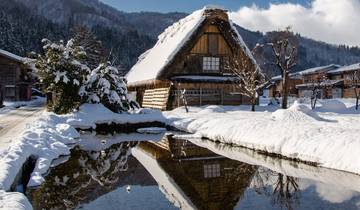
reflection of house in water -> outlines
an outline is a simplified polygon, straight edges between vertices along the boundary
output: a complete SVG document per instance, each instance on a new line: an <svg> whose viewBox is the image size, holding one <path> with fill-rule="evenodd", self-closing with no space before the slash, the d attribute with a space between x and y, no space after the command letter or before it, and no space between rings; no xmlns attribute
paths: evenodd
<svg viewBox="0 0 360 210"><path fill-rule="evenodd" d="M157 143L149 142L141 142L133 152L133 155L139 160L155 179L158 183L163 192L167 195L168 199L173 201L176 205L184 209L192 208L199 209L233 209L240 199L249 185L256 170L256 167L220 156L204 148L199 147L187 141L174 139L170 136Z"/></svg>

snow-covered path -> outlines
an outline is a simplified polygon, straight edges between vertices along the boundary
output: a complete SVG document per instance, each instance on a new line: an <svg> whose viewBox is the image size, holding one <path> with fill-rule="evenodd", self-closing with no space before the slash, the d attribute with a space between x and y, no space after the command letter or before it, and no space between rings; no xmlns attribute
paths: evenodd
<svg viewBox="0 0 360 210"><path fill-rule="evenodd" d="M23 107L7 112L4 114L0 114L0 157L4 150L6 150L13 142L20 138L15 138L25 131L29 126L33 122L40 116L45 109L44 104L41 102L35 104Z"/></svg>

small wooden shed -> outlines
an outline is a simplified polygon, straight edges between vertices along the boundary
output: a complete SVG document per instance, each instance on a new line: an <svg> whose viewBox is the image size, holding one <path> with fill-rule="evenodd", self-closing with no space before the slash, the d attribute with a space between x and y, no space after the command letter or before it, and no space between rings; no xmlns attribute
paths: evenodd
<svg viewBox="0 0 360 210"><path fill-rule="evenodd" d="M255 60L239 34L229 19L227 11L219 8L212 8L206 7L197 11L175 23L164 31L153 48L147 51L139 57L139 61L132 68L126 76L129 92L133 94L142 107L155 108L163 110L169 110L184 105L185 99L188 105L193 106L198 106L211 104L218 105L230 105L249 104L249 99L239 93L238 87L236 84L237 78L227 66L234 58L235 52L240 50L246 59L251 59L254 68L259 68Z"/></svg>
<svg viewBox="0 0 360 210"><path fill-rule="evenodd" d="M31 79L28 74L29 68L26 63L27 59L16 55L6 51L0 49L0 99L11 101L24 101L31 100Z"/></svg>

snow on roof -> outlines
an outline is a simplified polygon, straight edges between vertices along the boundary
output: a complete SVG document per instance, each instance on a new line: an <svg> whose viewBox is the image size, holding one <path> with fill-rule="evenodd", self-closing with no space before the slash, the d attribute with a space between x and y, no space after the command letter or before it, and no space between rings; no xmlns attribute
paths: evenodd
<svg viewBox="0 0 360 210"><path fill-rule="evenodd" d="M301 74L300 76L299 72L297 72L289 74L289 77L292 79L301 79ZM278 75L271 78L272 81L282 80L282 76L280 75Z"/></svg>
<svg viewBox="0 0 360 210"><path fill-rule="evenodd" d="M1 55L15 61L20 62L21 62L21 63L25 61L25 58L22 57L9 52L4 50L0 49L0 55Z"/></svg>
<svg viewBox="0 0 360 210"><path fill-rule="evenodd" d="M211 82L232 82L240 80L237 78L239 77L229 76L209 76L191 75L185 75L181 76L176 76L171 78L172 80L183 81L202 81Z"/></svg>
<svg viewBox="0 0 360 210"><path fill-rule="evenodd" d="M309 88L309 87L311 88L315 86L319 85L320 87L331 86L342 84L344 80L342 79L338 79L340 80L327 80L320 83L321 84L315 83L307 83L296 85L296 88Z"/></svg>
<svg viewBox="0 0 360 210"><path fill-rule="evenodd" d="M163 33L158 36L158 40L154 47L146 52L140 56L138 61L131 69L126 76L128 83L133 83L141 81L151 80L156 78L160 71L167 65L186 42L194 32L197 28L205 19L204 13L205 9L195 11L190 15L186 17L175 23L166 29Z"/></svg>
<svg viewBox="0 0 360 210"><path fill-rule="evenodd" d="M218 7L211 6L211 7L208 6L194 12L188 16L180 20L169 27L160 35L158 36L158 40L154 47L146 52L139 56L138 62L133 66L126 76L125 76L129 84L132 83L137 83L149 81L155 79L164 68L174 57L180 50L206 18L205 14L207 10L220 9L226 12L226 11ZM231 21L230 22L231 26L238 36L235 38L243 48L246 53L253 61L257 68L259 68L254 59L250 51L247 47Z"/></svg>
<svg viewBox="0 0 360 210"><path fill-rule="evenodd" d="M326 66L321 66L313 68L308 69L298 72L300 75L304 75L316 73L324 71L325 72L331 71L335 69L337 69L341 66L335 64L331 64Z"/></svg>
<svg viewBox="0 0 360 210"><path fill-rule="evenodd" d="M338 73L348 71L360 70L360 63L355 63L357 64L354 64L346 66L340 67L340 68L329 71L328 73Z"/></svg>

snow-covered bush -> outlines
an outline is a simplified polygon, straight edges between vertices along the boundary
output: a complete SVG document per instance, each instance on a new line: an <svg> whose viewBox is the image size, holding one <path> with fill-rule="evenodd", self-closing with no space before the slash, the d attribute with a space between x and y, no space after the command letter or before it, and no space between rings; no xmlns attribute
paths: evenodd
<svg viewBox="0 0 360 210"><path fill-rule="evenodd" d="M118 113L132 109L138 108L138 104L130 99L129 98L127 90L126 85L122 77L119 76L118 68L111 66L111 63L104 63L99 65L96 69L92 70L85 83L80 89L80 95L85 102L92 103L101 103L112 111Z"/></svg>
<svg viewBox="0 0 360 210"><path fill-rule="evenodd" d="M46 89L47 92L52 92L56 96L52 103L51 107L54 112L58 114L64 114L70 112L80 104L80 98L78 94L80 88L90 71L90 69L85 65L82 62L86 56L86 54L82 47L74 45L74 41L71 39L65 45L63 41L56 43L52 42L49 40L43 38L44 48L44 55L40 55L37 60L36 65L40 79Z"/></svg>

